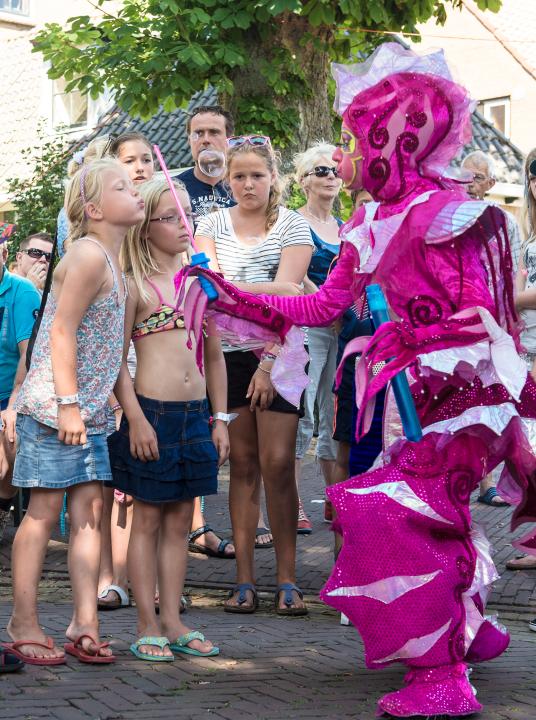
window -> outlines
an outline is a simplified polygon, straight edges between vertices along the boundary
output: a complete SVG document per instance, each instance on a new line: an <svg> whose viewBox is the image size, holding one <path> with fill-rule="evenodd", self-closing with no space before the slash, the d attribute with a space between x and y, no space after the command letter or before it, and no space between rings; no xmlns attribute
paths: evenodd
<svg viewBox="0 0 536 720"><path fill-rule="evenodd" d="M507 137L510 135L510 97L499 98L480 101L478 105L478 109L493 126Z"/></svg>
<svg viewBox="0 0 536 720"><path fill-rule="evenodd" d="M0 11L15 13L23 15L29 15L29 0L0 0Z"/></svg>
<svg viewBox="0 0 536 720"><path fill-rule="evenodd" d="M52 99L52 124L55 130L62 126L73 129L87 126L88 122L88 96L82 94L76 90L69 92L65 92L66 81L62 79L53 80Z"/></svg>

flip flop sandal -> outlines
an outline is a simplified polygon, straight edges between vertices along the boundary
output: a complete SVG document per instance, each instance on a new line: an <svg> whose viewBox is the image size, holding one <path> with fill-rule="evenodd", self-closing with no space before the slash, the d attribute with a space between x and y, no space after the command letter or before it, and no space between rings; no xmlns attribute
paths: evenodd
<svg viewBox="0 0 536 720"><path fill-rule="evenodd" d="M265 527L258 527L256 531L256 538L265 535L272 535L271 530ZM266 542L268 543L263 543L255 542L255 549L268 549L273 547L273 538L272 541Z"/></svg>
<svg viewBox="0 0 536 720"><path fill-rule="evenodd" d="M487 505L493 507L505 507L509 506L509 503L503 501L499 502L493 502L493 499L499 495L495 487L490 487L483 495L479 496L477 500L479 503Z"/></svg>
<svg viewBox="0 0 536 720"><path fill-rule="evenodd" d="M250 583L241 583L234 586L232 590L229 590L228 599L232 598L239 591L238 600L238 605L232 605L224 604L224 612L242 614L252 614L258 609L258 596L254 585ZM253 601L251 605L246 605L247 601L247 597L246 593L248 590L252 592L253 596Z"/></svg>
<svg viewBox="0 0 536 720"><path fill-rule="evenodd" d="M186 654L201 657L209 657L219 655L220 651L218 647L213 647L209 652L203 652L199 650L188 647L188 643L189 643L196 639L205 642L205 637L200 631L192 631L181 636L174 642L170 644L170 648L173 652Z"/></svg>
<svg viewBox="0 0 536 720"><path fill-rule="evenodd" d="M209 532L214 532L213 528L207 524L189 534L189 551L193 553L202 554L211 557L223 559L235 559L235 553L225 553L225 548L230 544L231 544L229 540L223 539L220 542L216 551L211 548L194 543L196 539Z"/></svg>
<svg viewBox="0 0 536 720"><path fill-rule="evenodd" d="M75 657L82 663L95 664L109 664L115 662L116 658L114 655L108 656L103 656L98 654L98 650L109 647L110 643L109 642L97 643L91 635L87 634L81 634L75 642L64 643L64 648L65 652ZM80 642L84 638L88 638L97 648L97 654L93 654L86 652Z"/></svg>
<svg viewBox="0 0 536 720"><path fill-rule="evenodd" d="M152 646L159 647L162 651L167 647L171 647L169 639L163 636L143 636L130 646L130 650L138 659L149 662L172 662L176 659L173 655L169 656L156 656L141 652L138 647L145 646Z"/></svg>
<svg viewBox="0 0 536 720"><path fill-rule="evenodd" d="M23 668L25 663L12 653L0 649L0 674L15 672Z"/></svg>
<svg viewBox="0 0 536 720"><path fill-rule="evenodd" d="M18 648L22 646L27 645L44 648L50 650L54 649L54 640L48 636L45 643L29 640L22 640L14 642L1 642L1 647L9 653L13 655L19 660L26 664L33 665L58 665L66 663L65 657L34 657L28 656L21 652Z"/></svg>
<svg viewBox="0 0 536 720"><path fill-rule="evenodd" d="M115 610L131 606L129 595L124 589L119 586L114 584L110 584L104 588L98 595L98 600L104 600L110 592L114 592L119 596L119 601L107 602L98 602L97 605L98 610L107 611Z"/></svg>
<svg viewBox="0 0 536 720"><path fill-rule="evenodd" d="M286 616L304 616L308 614L308 611L306 607L292 607L294 600L292 593L296 592L301 599L303 599L303 592L295 585L291 583L281 583L278 587L275 593L274 601L276 614ZM284 592L284 601L287 608L279 608L279 596L281 592Z"/></svg>

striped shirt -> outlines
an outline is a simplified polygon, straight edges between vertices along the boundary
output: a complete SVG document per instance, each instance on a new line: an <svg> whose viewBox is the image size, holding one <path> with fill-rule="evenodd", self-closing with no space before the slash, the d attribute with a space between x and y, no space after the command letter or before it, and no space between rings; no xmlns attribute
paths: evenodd
<svg viewBox="0 0 536 720"><path fill-rule="evenodd" d="M240 282L257 283L274 281L279 265L282 250L287 247L297 245L313 246L309 224L300 214L280 206L278 218L265 238L259 238L256 244L244 245L235 234L229 209L223 209L200 218L195 235L211 238L214 242L219 267L225 279L231 282Z"/></svg>

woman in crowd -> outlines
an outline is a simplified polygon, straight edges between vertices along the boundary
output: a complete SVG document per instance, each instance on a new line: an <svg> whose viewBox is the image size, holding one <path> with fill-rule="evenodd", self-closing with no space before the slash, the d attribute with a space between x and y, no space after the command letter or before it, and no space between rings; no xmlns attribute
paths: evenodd
<svg viewBox="0 0 536 720"><path fill-rule="evenodd" d="M275 394L270 377L274 357L268 348L258 356L245 344L224 347L228 378L228 409L239 416L230 424L230 508L237 562L237 583L225 604L227 612L251 613L256 610L258 603L254 582L254 545L259 511L261 474L264 482L268 513L276 550L278 588L275 596L276 613L301 616L307 612L300 591L295 585L295 557L298 502L294 473L295 439L300 410ZM311 258L313 244L309 226L304 218L280 205L281 191L277 158L268 137L255 135L229 138L227 178L237 205L208 215L200 220L196 235L199 248L208 254L212 268L243 289L261 291L273 294L300 294L302 282Z"/></svg>
<svg viewBox="0 0 536 720"><path fill-rule="evenodd" d="M306 203L298 211L308 223L314 244L313 254L304 283L306 293L315 292L325 281L331 266L339 252L339 241L338 232L341 222L333 213L333 205L341 187L336 164L332 159L336 147L324 142L318 142L304 152L297 155L294 160L296 181L301 186L306 198ZM334 412L333 380L335 376L337 349L337 327L332 325L324 328L308 328L306 340L310 358L308 373L309 381L304 397L304 417L299 420L296 447L296 480L299 485L302 460L308 449L313 436L315 400L318 404L319 432L316 451L326 486L331 484L338 444L332 439ZM297 531L300 535L311 533L311 525L300 499Z"/></svg>

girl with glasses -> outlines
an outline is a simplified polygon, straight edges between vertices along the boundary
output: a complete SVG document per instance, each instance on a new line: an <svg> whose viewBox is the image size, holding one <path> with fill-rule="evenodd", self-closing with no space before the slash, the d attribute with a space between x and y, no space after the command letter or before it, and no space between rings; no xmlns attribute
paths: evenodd
<svg viewBox="0 0 536 720"><path fill-rule="evenodd" d="M126 306L124 360L115 390L124 412L119 431L110 436L109 443L113 480L107 483L134 498L133 524L128 551L128 570L138 612L138 639L131 647L132 654L143 661L173 661L175 653L202 656L216 655L219 651L198 632L193 632L181 622L179 610L187 563L187 541L196 497L217 493L218 468L227 458L229 447L227 428L225 366L218 337L203 337L205 378L196 365L196 347L187 347L182 310L175 299L174 277L189 246L188 232L181 222L167 183L156 179L141 185L140 192L146 203L146 217L130 232L121 260L129 278L129 293ZM137 367L133 386L126 362L126 355L132 338L136 351ZM191 209L188 196L182 183L176 186L191 225ZM153 597L158 574L160 619L156 615ZM206 395L208 386L214 418L211 429Z"/></svg>
<svg viewBox="0 0 536 720"><path fill-rule="evenodd" d="M258 357L250 343L223 346L228 376L228 408L239 416L230 426L230 508L237 563L237 583L225 605L227 612L250 613L256 610L258 603L254 582L254 547L260 503L261 475L264 483L268 513L276 551L278 588L275 599L276 613L301 616L306 613L301 591L295 585L295 560L298 502L294 473L295 439L300 409L275 394L270 375L275 356L268 347ZM212 268L245 290L275 294L302 294L301 285L310 262L313 244L308 223L300 215L281 206L281 184L278 171L278 160L267 137L250 135L229 138L227 179L237 205L205 216L200 220L196 234L199 249L207 253Z"/></svg>
<svg viewBox="0 0 536 720"><path fill-rule="evenodd" d="M305 194L306 202L298 211L308 222L314 245L313 255L305 279L305 293L316 292L325 281L331 266L339 252L339 240L338 233L341 222L333 213L333 206L341 188L341 181L338 176L337 165L332 159L336 146L323 142L318 142L304 152L294 157L295 179ZM308 371L309 381L304 397L305 416L299 420L296 448L296 479L299 484L302 460L309 447L313 436L315 399L318 403L319 417L319 434L316 452L326 485L330 485L337 452L337 442L332 439L334 414L333 380L336 369L337 345L337 330L335 324L324 328L308 328L307 341L310 359ZM297 533L306 534L311 533L312 527L300 500Z"/></svg>

